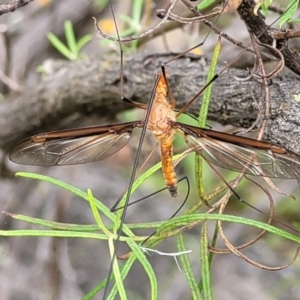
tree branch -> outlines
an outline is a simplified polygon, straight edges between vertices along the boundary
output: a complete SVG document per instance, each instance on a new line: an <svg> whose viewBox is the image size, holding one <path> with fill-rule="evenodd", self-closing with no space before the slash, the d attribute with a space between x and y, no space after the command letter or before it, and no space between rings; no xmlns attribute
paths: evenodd
<svg viewBox="0 0 300 300"><path fill-rule="evenodd" d="M30 2L34 1L32 0L18 0L13 3L9 4L4 4L0 5L0 16L9 12L13 12L17 9L26 5Z"/></svg>
<svg viewBox="0 0 300 300"><path fill-rule="evenodd" d="M256 6L256 2L253 0L244 0L240 5L237 10L240 16L245 23L249 30L254 33L261 43L266 44L272 46L274 41L273 34L274 30L275 32L279 30L277 30L266 25L264 18L260 12L256 15L254 13L254 7ZM294 50L289 48L288 44L288 40L286 36L280 40L276 40L276 47L282 54L285 60L285 66L300 76L300 55ZM274 55L278 58L278 53L269 49L268 50Z"/></svg>
<svg viewBox="0 0 300 300"><path fill-rule="evenodd" d="M10 150L16 143L29 136L40 132L80 126L83 120L96 115L102 120L113 122L116 114L126 109L132 108L120 100L119 83L119 56L113 55L107 58L74 62L58 61L50 63L53 72L46 76L34 87L26 88L22 94L15 94L0 104L0 147L6 151ZM273 142L278 143L293 151L300 153L300 136L299 132L300 106L297 96L299 92L299 80L294 74L288 74L277 77L270 88L271 92L271 116L266 133L268 138ZM247 76L246 71L231 69L230 73L225 72L215 81L209 113L209 119L224 124L229 124L240 127L248 127L257 117L258 113L250 92L250 86L248 82L237 81L229 74L240 76ZM143 103L148 103L154 82L155 75L160 69L160 64L170 58L166 55L149 56L142 52L138 52L134 55L125 59L124 70L124 93L127 98ZM167 65L167 75L173 95L177 102L178 109L196 94L205 83L208 66L206 59L202 57L190 56L180 58ZM259 104L263 98L263 87L257 83L252 83L255 97ZM199 108L199 100L190 107L189 112L197 115Z"/></svg>

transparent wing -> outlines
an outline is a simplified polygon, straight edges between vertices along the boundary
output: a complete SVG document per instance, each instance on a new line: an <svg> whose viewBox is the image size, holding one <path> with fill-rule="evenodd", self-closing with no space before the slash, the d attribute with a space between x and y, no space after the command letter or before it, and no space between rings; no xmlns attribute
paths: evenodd
<svg viewBox="0 0 300 300"><path fill-rule="evenodd" d="M138 123L132 123L109 126L103 126L80 129L60 131L34 136L23 141L12 150L9 157L12 161L19 164L44 166L61 165L69 165L80 164L98 161L106 158L114 154L126 145L130 137L132 130Z"/></svg>
<svg viewBox="0 0 300 300"><path fill-rule="evenodd" d="M248 174L258 176L265 176L273 178L300 178L300 157L294 153L288 151L284 154L273 153L272 150L252 148L248 146L242 146L223 141L219 141L208 137L197 137L187 134L185 137L187 144L203 157L205 159L217 166L239 172L244 172Z"/></svg>

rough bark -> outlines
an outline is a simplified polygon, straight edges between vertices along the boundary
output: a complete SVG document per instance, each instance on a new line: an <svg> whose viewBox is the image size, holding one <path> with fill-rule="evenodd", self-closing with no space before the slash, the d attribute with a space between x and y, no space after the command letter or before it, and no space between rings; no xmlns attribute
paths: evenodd
<svg viewBox="0 0 300 300"><path fill-rule="evenodd" d="M121 101L119 87L119 58L116 54L106 58L74 62L58 61L52 64L52 74L44 77L36 86L25 88L23 93L13 95L8 99L0 104L0 120L1 124L0 141L0 147L6 151L22 139L38 132L61 129L80 124L83 119L95 115L109 122L113 121L116 114L125 109L132 108ZM298 128L300 117L300 105L297 100L299 81L295 75L287 74L276 77L271 88L271 113L272 117L267 128L267 138L273 142L281 144L293 151L300 153L300 137ZM248 82L237 81L230 75L247 76L247 71L231 69L230 74L226 71L215 82L209 112L209 119L224 124L229 124L239 127L249 127L257 117L258 113L250 91L251 87ZM149 100L155 77L155 73L159 71L161 63L169 58L165 55L153 56L140 52L124 60L124 95L132 100L145 103ZM167 74L173 94L179 108L195 95L205 83L206 76L208 69L208 62L202 57L189 56L180 58L167 65ZM255 98L260 103L263 99L263 87L257 83L252 83ZM196 115L201 101L197 100L188 111Z"/></svg>
<svg viewBox="0 0 300 300"><path fill-rule="evenodd" d="M259 11L256 16L254 13L254 9L256 5L255 0L244 0L242 2L237 10L241 18L245 23L249 30L254 33L261 43L266 44L272 46L274 43L274 39L272 36L272 31L275 31L275 29L267 25L264 18ZM300 76L300 55L295 50L291 49L288 45L288 39L284 38L281 40L277 39L275 44L277 49L282 53L285 62L285 66ZM277 52L268 49L274 55L279 58Z"/></svg>

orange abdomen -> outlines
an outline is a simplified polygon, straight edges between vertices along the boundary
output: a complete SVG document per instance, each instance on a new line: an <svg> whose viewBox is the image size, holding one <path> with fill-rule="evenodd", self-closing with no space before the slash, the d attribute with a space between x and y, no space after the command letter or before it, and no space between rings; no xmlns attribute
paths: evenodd
<svg viewBox="0 0 300 300"><path fill-rule="evenodd" d="M162 170L166 185L172 197L176 197L178 195L177 186L177 181L176 174L174 169L172 157L173 155L173 139L170 139L166 141L161 141L160 145L161 149Z"/></svg>

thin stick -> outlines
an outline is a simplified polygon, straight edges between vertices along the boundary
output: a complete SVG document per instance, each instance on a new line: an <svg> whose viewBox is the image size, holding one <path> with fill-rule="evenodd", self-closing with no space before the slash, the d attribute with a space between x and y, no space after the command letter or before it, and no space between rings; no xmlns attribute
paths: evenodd
<svg viewBox="0 0 300 300"><path fill-rule="evenodd" d="M165 14L162 20L156 25L152 28L138 35L134 35L129 37L120 38L119 36L116 38L110 36L106 34L97 26L98 31L101 36L109 40L115 41L118 42L127 42L138 39L142 38L151 34L157 30L159 28L166 22L167 22L169 14L171 11L175 6L178 1L179 0L170 0L170 2L166 9L165 10Z"/></svg>

